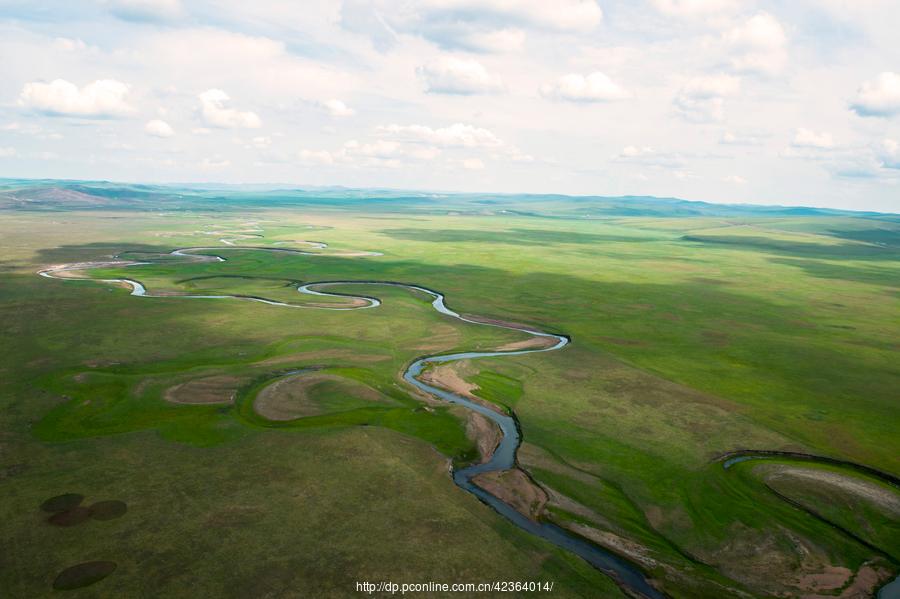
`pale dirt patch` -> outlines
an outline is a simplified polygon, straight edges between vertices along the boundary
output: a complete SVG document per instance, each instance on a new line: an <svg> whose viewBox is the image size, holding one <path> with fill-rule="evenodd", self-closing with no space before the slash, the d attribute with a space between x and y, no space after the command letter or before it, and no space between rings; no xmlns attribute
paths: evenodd
<svg viewBox="0 0 900 599"><path fill-rule="evenodd" d="M426 383L449 391L494 411L503 414L501 408L473 394L479 387L464 380L457 369L471 367L466 363L455 363L433 366L418 377Z"/></svg>
<svg viewBox="0 0 900 599"><path fill-rule="evenodd" d="M831 591L842 587L851 579L853 572L849 568L838 566L826 566L821 572L805 574L797 578L795 585L800 588L814 592Z"/></svg>
<svg viewBox="0 0 900 599"><path fill-rule="evenodd" d="M876 589L889 579L890 572L883 568L877 568L870 565L862 565L851 584L838 595L830 594L817 594L816 592L803 595L803 599L869 599L875 596ZM830 590L827 588L814 588L813 591L826 590Z"/></svg>
<svg viewBox="0 0 900 599"><path fill-rule="evenodd" d="M584 537L616 553L623 555L647 568L655 568L659 563L651 557L648 549L642 545L608 531L602 530L579 523L567 523L565 527L579 535Z"/></svg>
<svg viewBox="0 0 900 599"><path fill-rule="evenodd" d="M48 265L39 272L46 272L56 278L79 279L85 279L89 278L83 271L96 268L119 267L124 267L138 264L138 262L132 261L94 261L80 263Z"/></svg>
<svg viewBox="0 0 900 599"><path fill-rule="evenodd" d="M557 339L552 337L534 336L527 339L515 342L508 343L496 349L499 351L515 351L529 349L543 349L551 347L557 343Z"/></svg>
<svg viewBox="0 0 900 599"><path fill-rule="evenodd" d="M473 411L468 411L466 426L466 431L467 437L475 442L481 457L480 462L483 463L489 461L500 442L502 438L502 434L498 426L492 421L481 414Z"/></svg>
<svg viewBox="0 0 900 599"><path fill-rule="evenodd" d="M472 478L473 482L483 489L494 495L530 519L536 520L541 516L548 499L546 492L521 470L517 468L507 470L483 473Z"/></svg>
<svg viewBox="0 0 900 599"><path fill-rule="evenodd" d="M162 394L165 400L173 403L202 405L207 404L226 404L233 403L237 390L246 380L239 377L224 375L214 375L193 380L170 387Z"/></svg>
<svg viewBox="0 0 900 599"><path fill-rule="evenodd" d="M477 385L464 380L452 365L444 364L431 367L419 377L424 382L447 390L470 399L477 399L473 392L478 389Z"/></svg>
<svg viewBox="0 0 900 599"><path fill-rule="evenodd" d="M335 375L324 373L303 373L281 378L265 387L257 396L254 402L254 411L264 418L275 421L284 421L322 414L323 410L310 398L310 393L316 386L328 381L340 383L347 386L347 393L359 398L375 402L383 401L382 396L376 390L356 381Z"/></svg>
<svg viewBox="0 0 900 599"><path fill-rule="evenodd" d="M588 507L553 489L545 486L544 488L548 496L548 504L561 509L572 514L579 516L607 529L615 526L606 518Z"/></svg>
<svg viewBox="0 0 900 599"><path fill-rule="evenodd" d="M767 465L767 469L772 473L765 477L771 481L788 478L807 480L834 487L869 500L891 513L900 517L900 496L876 484L851 476L844 476L836 472L791 466L777 466Z"/></svg>
<svg viewBox="0 0 900 599"><path fill-rule="evenodd" d="M308 303L304 302L302 305L311 307L322 308L356 308L368 306L370 302L363 298L347 296L348 297L341 297L342 301L334 303Z"/></svg>

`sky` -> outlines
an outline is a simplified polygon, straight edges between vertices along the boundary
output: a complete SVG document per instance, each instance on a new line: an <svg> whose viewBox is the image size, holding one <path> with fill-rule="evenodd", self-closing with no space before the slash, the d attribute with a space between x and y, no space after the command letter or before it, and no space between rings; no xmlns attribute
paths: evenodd
<svg viewBox="0 0 900 599"><path fill-rule="evenodd" d="M100 179L147 182L278 183L452 191L670 196L715 202L802 205L900 212L900 3L895 0L553 0L356 0L303 2L275 0L0 0L0 177Z"/></svg>

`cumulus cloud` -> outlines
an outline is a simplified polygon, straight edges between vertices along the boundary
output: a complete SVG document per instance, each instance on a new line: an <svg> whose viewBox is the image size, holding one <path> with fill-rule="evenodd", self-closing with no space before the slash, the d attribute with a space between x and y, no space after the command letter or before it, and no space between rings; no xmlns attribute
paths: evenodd
<svg viewBox="0 0 900 599"><path fill-rule="evenodd" d="M542 86L540 91L543 96L548 98L576 102L603 102L623 99L631 97L629 93L605 74L598 71L585 76L577 73L573 73L562 76L555 83Z"/></svg>
<svg viewBox="0 0 900 599"><path fill-rule="evenodd" d="M461 164L464 169L471 170L481 170L485 168L485 165L483 161L477 158L468 158L463 160Z"/></svg>
<svg viewBox="0 0 900 599"><path fill-rule="evenodd" d="M26 83L19 97L19 105L52 116L107 117L123 116L133 111L127 100L130 89L128 85L119 81L108 79L95 81L80 88L71 82L61 79L57 79L49 83L39 82Z"/></svg>
<svg viewBox="0 0 900 599"><path fill-rule="evenodd" d="M416 69L418 74L425 83L427 92L434 93L464 95L485 94L499 92L503 87L502 83L490 74L482 64L475 60L463 59L452 57L442 57Z"/></svg>
<svg viewBox="0 0 900 599"><path fill-rule="evenodd" d="M900 113L900 74L892 72L882 72L875 80L864 82L858 90L856 98L850 108L859 115L866 117L889 117Z"/></svg>
<svg viewBox="0 0 900 599"><path fill-rule="evenodd" d="M676 110L682 117L692 122L715 122L724 120L724 110L725 98L736 95L740 89L740 78L727 75L693 77L683 86L673 103Z"/></svg>
<svg viewBox="0 0 900 599"><path fill-rule="evenodd" d="M791 145L796 148L827 149L831 149L835 147L835 143L831 134L826 132L818 132L803 128L798 128L792 140Z"/></svg>
<svg viewBox="0 0 900 599"><path fill-rule="evenodd" d="M151 22L172 21L184 16L185 12L181 0L105 0L108 10L114 15L120 19L137 22Z"/></svg>
<svg viewBox="0 0 900 599"><path fill-rule="evenodd" d="M731 64L737 71L764 74L772 74L782 71L787 61L787 36L783 26L775 17L768 13L761 12L749 18L739 25L725 32L723 38L732 55Z"/></svg>
<svg viewBox="0 0 900 599"><path fill-rule="evenodd" d="M227 93L219 89L210 89L199 95L201 115L204 122L210 126L220 128L257 128L261 127L261 121L255 113L250 111L240 111L229 107L230 98Z"/></svg>
<svg viewBox="0 0 900 599"><path fill-rule="evenodd" d="M163 120L155 119L147 122L144 128L145 132L149 135L161 138L167 138L172 137L175 133L171 126Z"/></svg>

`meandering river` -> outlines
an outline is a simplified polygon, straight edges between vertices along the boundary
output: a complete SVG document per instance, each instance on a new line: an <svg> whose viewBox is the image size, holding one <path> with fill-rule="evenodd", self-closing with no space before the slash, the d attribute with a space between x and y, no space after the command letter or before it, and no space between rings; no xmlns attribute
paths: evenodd
<svg viewBox="0 0 900 599"><path fill-rule="evenodd" d="M452 476L455 484L473 495L520 528L579 556L633 594L650 599L664 599L664 595L649 583L642 571L630 561L552 523L532 520L519 512L509 504L475 484L472 479L479 474L507 470L516 466L516 454L521 441L521 433L514 415L503 414L450 391L427 384L418 378L429 365L461 360L503 357L561 350L569 343L569 338L563 335L544 332L521 326L491 322L484 322L463 316L449 308L442 293L413 284L389 281L319 281L298 286L298 292L309 295L351 298L364 301L364 305L349 307L307 306L276 301L260 297L224 294L152 295L141 282L127 278L93 280L130 286L133 296L188 299L235 299L258 302L280 307L343 310L374 308L382 304L377 298L333 293L318 290L328 286L343 285L393 286L425 293L433 298L432 305L439 313L470 324L514 330L533 336L554 339L555 343L548 347L503 351L464 352L421 357L410 364L403 373L403 379L418 389L448 402L461 405L484 416L496 424L502 432L501 441L488 461L454 470ZM62 273L105 267L124 267L151 263L143 261L125 261L116 256L114 262L93 262L61 265L41 270L37 274L49 278L73 280ZM223 256L199 253L217 251L222 248L192 247L173 250L168 254L195 261L226 261ZM233 250L245 250L283 252L305 255L322 255L317 252L281 248L234 246ZM370 256L379 254L372 252L355 252L344 256ZM326 244L314 241L316 250L327 248ZM226 244L232 240L221 239Z"/></svg>

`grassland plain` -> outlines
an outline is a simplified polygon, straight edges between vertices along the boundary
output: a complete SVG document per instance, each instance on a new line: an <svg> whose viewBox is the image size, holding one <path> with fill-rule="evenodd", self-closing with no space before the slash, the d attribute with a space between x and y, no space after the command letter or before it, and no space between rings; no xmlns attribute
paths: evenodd
<svg viewBox="0 0 900 599"><path fill-rule="evenodd" d="M7 212L2 217L2 464L2 528L16 550L0 556L0 585L23 597L46 593L55 574L72 562L109 558L120 563L114 575L85 591L111 597L136 589L237 596L257 587L272 595L352 595L352 581L365 579L424 580L555 579L559 595L617 596L616 586L578 560L523 534L451 484L445 459L473 460L476 448L457 412L413 398L397 377L409 360L426 353L494 347L521 339L521 335L448 321L432 311L425 300L399 288L366 290L385 301L379 309L354 312L282 309L238 301L131 298L124 290L88 281L53 281L33 276L42 265L100 259L125 250L153 253L189 246L220 246L227 263L165 262L90 273L93 278L135 277L156 292L236 293L302 302L289 284L320 280L396 280L441 289L454 309L570 334L574 343L562 352L460 363L457 370L486 400L514 408L524 432L520 462L551 495L544 516L634 559L673 597L864 595L898 571L897 514L890 499L897 489L852 470L784 459L741 462L726 470L715 458L735 449L786 449L842 458L900 475L897 419L900 256L896 222L840 216L800 218L613 218L591 221L540 217L368 214L357 211L264 210L235 213ZM279 375L304 366L364 383L391 401L328 412L278 424L253 411L254 395ZM120 519L59 529L43 523L37 506L48 497L69 491L128 502L129 512ZM253 252L221 244L212 232L262 229L260 246L309 237L339 249L378 250L384 256L359 258ZM188 380L225 375L237 379L234 404L180 405L165 400L166 391Z"/></svg>

